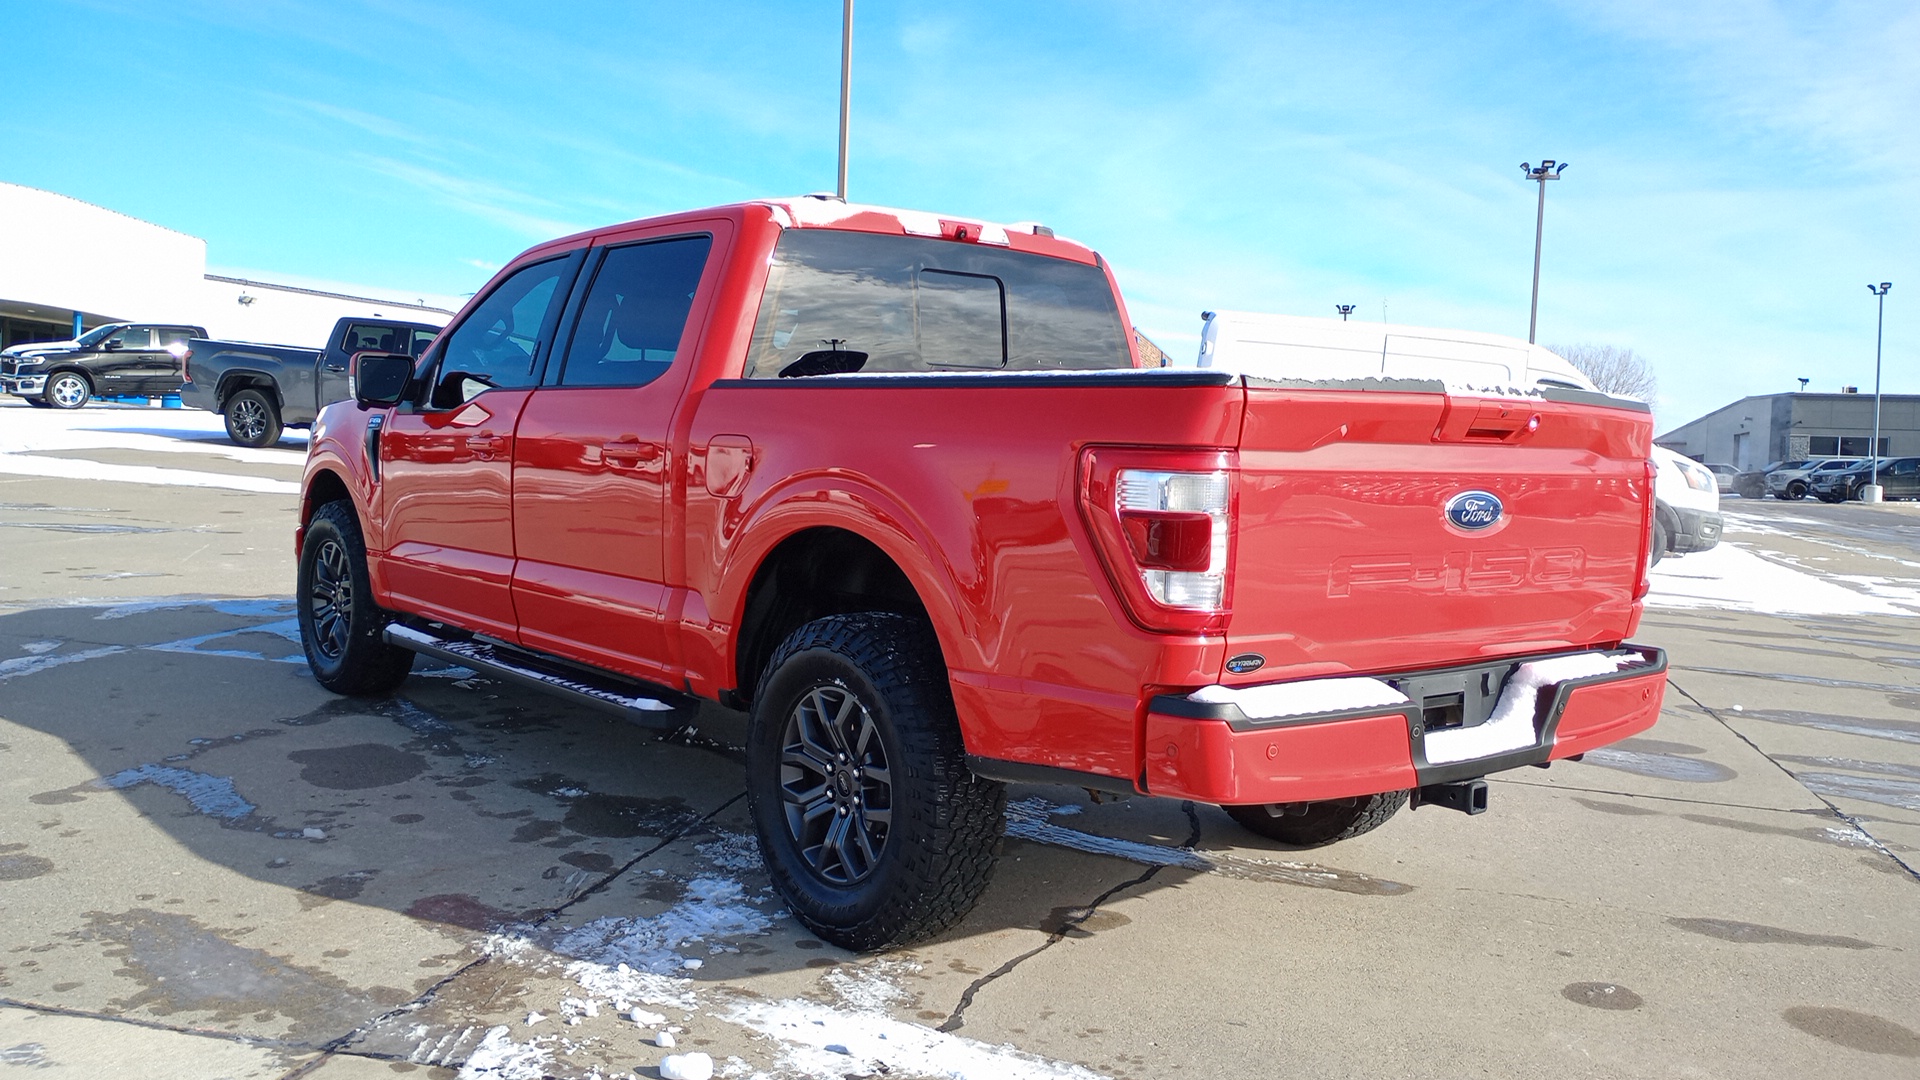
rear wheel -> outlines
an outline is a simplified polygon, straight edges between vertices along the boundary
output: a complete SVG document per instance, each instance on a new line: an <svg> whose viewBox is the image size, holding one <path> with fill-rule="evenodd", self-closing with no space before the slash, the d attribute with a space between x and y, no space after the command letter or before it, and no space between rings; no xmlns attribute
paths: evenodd
<svg viewBox="0 0 1920 1080"><path fill-rule="evenodd" d="M300 553L296 585L297 616L303 649L317 682L336 693L356 696L381 694L400 684L410 671L414 653L386 643L382 634L391 617L373 603L364 542L350 503L338 501L322 505L308 524Z"/></svg>
<svg viewBox="0 0 1920 1080"><path fill-rule="evenodd" d="M87 404L92 394L92 387L85 377L75 372L66 371L56 373L48 378L44 393L44 403L58 409L78 409Z"/></svg>
<svg viewBox="0 0 1920 1080"><path fill-rule="evenodd" d="M282 428L278 409L266 394L256 389L243 389L231 395L223 410L227 431L231 440L239 445L258 448L272 445L278 441Z"/></svg>
<svg viewBox="0 0 1920 1080"><path fill-rule="evenodd" d="M822 618L797 629L772 655L756 692L747 750L747 791L760 845L774 884L798 919L816 934L852 951L871 951L902 945L944 931L969 911L988 884L1004 822L1005 786L970 773L937 643L924 623L895 614L867 613Z"/></svg>
<svg viewBox="0 0 1920 1080"><path fill-rule="evenodd" d="M1792 481L1788 485L1782 497L1789 500L1796 501L1804 499L1807 493L1807 485L1800 481Z"/></svg>
<svg viewBox="0 0 1920 1080"><path fill-rule="evenodd" d="M1238 823L1261 836L1297 847L1316 847L1359 836L1382 825L1408 803L1409 792L1403 790L1359 797L1307 803L1228 806L1222 808Z"/></svg>

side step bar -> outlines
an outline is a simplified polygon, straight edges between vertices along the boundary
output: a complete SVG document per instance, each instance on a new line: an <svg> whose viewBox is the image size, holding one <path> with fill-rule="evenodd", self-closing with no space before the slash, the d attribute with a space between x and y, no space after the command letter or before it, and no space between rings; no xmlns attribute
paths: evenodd
<svg viewBox="0 0 1920 1080"><path fill-rule="evenodd" d="M508 645L480 639L450 638L396 623L387 625L383 637L390 644L606 711L647 727L671 729L683 726L697 707L697 699L661 687L594 672L555 658L548 660Z"/></svg>

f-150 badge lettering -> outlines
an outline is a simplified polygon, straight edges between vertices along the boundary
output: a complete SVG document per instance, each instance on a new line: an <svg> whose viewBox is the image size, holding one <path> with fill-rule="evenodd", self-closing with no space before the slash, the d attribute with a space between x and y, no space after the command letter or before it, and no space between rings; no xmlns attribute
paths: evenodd
<svg viewBox="0 0 1920 1080"><path fill-rule="evenodd" d="M1499 523L1503 515L1503 505L1498 497L1489 492L1478 490L1471 490L1454 495L1445 505L1444 512L1449 522L1463 530L1476 532L1490 528Z"/></svg>

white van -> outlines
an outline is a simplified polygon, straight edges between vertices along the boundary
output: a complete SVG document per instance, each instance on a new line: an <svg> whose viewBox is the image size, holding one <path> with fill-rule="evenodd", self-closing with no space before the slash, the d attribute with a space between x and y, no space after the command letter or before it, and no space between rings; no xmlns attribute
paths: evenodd
<svg viewBox="0 0 1920 1080"><path fill-rule="evenodd" d="M1205 312L1199 352L1192 366L1226 369L1265 379L1438 379L1464 389L1495 388L1596 390L1592 382L1564 359L1541 346L1505 336L1461 330L1234 311Z"/></svg>
<svg viewBox="0 0 1920 1080"><path fill-rule="evenodd" d="M1653 446L1650 456L1655 468L1656 509L1650 551L1651 561L1657 563L1665 555L1678 555L1710 549L1718 543L1723 526L1723 516L1719 506L1719 491L1715 476L1707 467L1663 447Z"/></svg>

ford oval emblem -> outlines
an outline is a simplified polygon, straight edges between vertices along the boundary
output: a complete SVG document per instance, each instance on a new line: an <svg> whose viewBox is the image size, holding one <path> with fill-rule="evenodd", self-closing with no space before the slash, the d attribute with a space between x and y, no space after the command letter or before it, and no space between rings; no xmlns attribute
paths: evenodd
<svg viewBox="0 0 1920 1080"><path fill-rule="evenodd" d="M1501 500L1490 492L1479 490L1469 490L1455 495L1446 503L1444 513L1449 522L1465 531L1484 531L1501 522L1504 510Z"/></svg>

